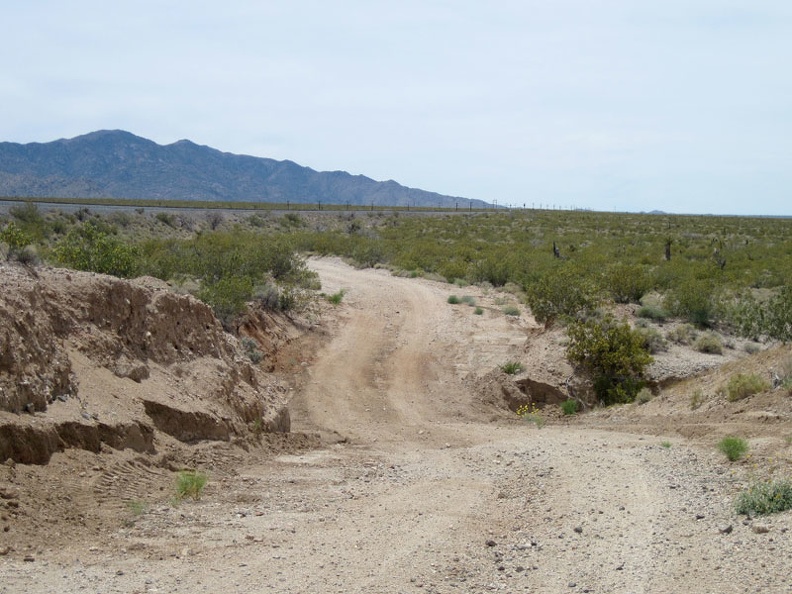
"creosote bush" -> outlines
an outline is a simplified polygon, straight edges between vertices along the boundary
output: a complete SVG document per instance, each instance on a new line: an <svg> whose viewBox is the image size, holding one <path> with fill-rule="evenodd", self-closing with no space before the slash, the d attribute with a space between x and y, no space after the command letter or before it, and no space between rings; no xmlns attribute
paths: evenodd
<svg viewBox="0 0 792 594"><path fill-rule="evenodd" d="M620 322L608 315L601 319L595 319L570 324L566 330L570 340L567 349L567 358L577 369L587 374L591 378L596 395L605 404L627 403L633 401L638 393L645 386L644 375L645 369L654 360L644 346L644 339L640 332L634 330L625 322Z"/></svg>
<svg viewBox="0 0 792 594"><path fill-rule="evenodd" d="M560 407L564 415L567 416L575 415L579 410L579 404L575 399L569 399L561 402Z"/></svg>

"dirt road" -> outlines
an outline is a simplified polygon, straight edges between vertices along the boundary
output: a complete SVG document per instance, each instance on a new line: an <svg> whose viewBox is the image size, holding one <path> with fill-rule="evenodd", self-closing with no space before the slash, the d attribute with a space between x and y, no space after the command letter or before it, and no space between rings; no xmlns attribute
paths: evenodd
<svg viewBox="0 0 792 594"><path fill-rule="evenodd" d="M519 360L530 321L502 315L503 296L469 287L456 292L474 297L484 312L477 316L471 306L447 304L452 287L431 281L393 277L385 271L354 270L335 259L312 260L327 293L345 290L333 337L318 355L292 405L293 431L320 432L329 446L306 453L256 461L241 456L239 468L214 474L203 500L174 506L165 501L133 516L113 535L98 535L95 546L43 552L32 563L13 559L0 562L0 592L358 592L362 593L427 592L647 592L792 592L789 515L744 522L732 512L732 498L748 470L735 471L710 450L673 436L666 438L560 424L537 426L496 411L470 390L470 375L481 375L507 360Z"/></svg>

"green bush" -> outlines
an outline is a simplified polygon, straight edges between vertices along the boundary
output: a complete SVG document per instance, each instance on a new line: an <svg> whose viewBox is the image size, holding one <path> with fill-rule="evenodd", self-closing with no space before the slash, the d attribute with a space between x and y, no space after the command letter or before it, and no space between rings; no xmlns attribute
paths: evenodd
<svg viewBox="0 0 792 594"><path fill-rule="evenodd" d="M0 243L5 243L8 247L7 259L10 260L16 258L22 254L23 250L33 242L33 238L29 235L13 221L10 221L0 233Z"/></svg>
<svg viewBox="0 0 792 594"><path fill-rule="evenodd" d="M477 315L483 315L484 311L481 307L476 307L474 310L474 314Z"/></svg>
<svg viewBox="0 0 792 594"><path fill-rule="evenodd" d="M252 295L253 285L249 277L232 276L223 278L213 283L203 285L198 294L198 298L211 306L218 319L228 328L235 317L242 312Z"/></svg>
<svg viewBox="0 0 792 594"><path fill-rule="evenodd" d="M643 340L643 346L649 353L654 354L668 350L667 341L657 329L653 328L642 328L637 330Z"/></svg>
<svg viewBox="0 0 792 594"><path fill-rule="evenodd" d="M735 504L737 514L754 515L766 515L786 511L792 508L792 483L788 480L756 482L746 491L738 495Z"/></svg>
<svg viewBox="0 0 792 594"><path fill-rule="evenodd" d="M460 300L458 296L456 295L450 295L446 301L450 304L459 304Z"/></svg>
<svg viewBox="0 0 792 594"><path fill-rule="evenodd" d="M699 327L710 327L714 320L716 309L714 294L715 290L712 282L706 279L682 279L670 289L665 300L665 306L672 314L685 320Z"/></svg>
<svg viewBox="0 0 792 594"><path fill-rule="evenodd" d="M669 315L667 311L660 306L647 304L639 308L636 315L640 318L649 319L659 323L665 322Z"/></svg>
<svg viewBox="0 0 792 594"><path fill-rule="evenodd" d="M718 444L718 449L731 461L736 461L743 457L748 450L748 444L744 439L737 437L729 436L723 438Z"/></svg>
<svg viewBox="0 0 792 594"><path fill-rule="evenodd" d="M176 488L178 499L192 498L194 500L198 500L202 497L208 478L206 474L198 471L189 471L185 470L178 473Z"/></svg>
<svg viewBox="0 0 792 594"><path fill-rule="evenodd" d="M53 255L58 263L79 270L90 271L127 278L135 276L139 269L139 252L135 247L127 245L121 240L97 223L91 221L72 228L63 239L58 242L53 250Z"/></svg>
<svg viewBox="0 0 792 594"><path fill-rule="evenodd" d="M646 271L645 267L635 264L617 264L610 267L606 272L604 276L604 287L609 293L612 299L617 303L639 303L641 299L651 288L651 281Z"/></svg>
<svg viewBox="0 0 792 594"><path fill-rule="evenodd" d="M501 365L500 368L504 373L512 375L519 373L524 368L520 362L515 362L511 361Z"/></svg>
<svg viewBox="0 0 792 594"><path fill-rule="evenodd" d="M769 390L771 387L769 382L757 374L746 374L738 373L730 378L725 388L727 400L731 402L744 399L755 394Z"/></svg>
<svg viewBox="0 0 792 594"><path fill-rule="evenodd" d="M560 407L562 411L565 416L569 416L577 414L579 407L579 403L575 400L569 399L561 402Z"/></svg>
<svg viewBox="0 0 792 594"><path fill-rule="evenodd" d="M591 320L570 324L567 329L569 340L566 355L573 366L590 376L596 395L606 404L624 403L633 401L640 390L645 385L644 376L645 369L654 360L645 348L643 336L639 332L634 330L625 322L617 322L611 315L598 320Z"/></svg>
<svg viewBox="0 0 792 594"><path fill-rule="evenodd" d="M724 347L722 339L716 334L708 332L701 335L696 341L694 347L698 352L710 354L722 354Z"/></svg>
<svg viewBox="0 0 792 594"><path fill-rule="evenodd" d="M329 296L328 295L328 300L331 304L335 305L339 305L342 301L345 294L345 291L342 289L337 292Z"/></svg>
<svg viewBox="0 0 792 594"><path fill-rule="evenodd" d="M506 305L502 307L502 311L506 316L515 317L520 317L520 311L518 307L513 305Z"/></svg>
<svg viewBox="0 0 792 594"><path fill-rule="evenodd" d="M585 315L596 309L601 302L601 297L598 289L591 280L578 270L570 266L563 266L557 270L549 272L536 281L524 286L528 304L535 319L549 327L559 318L568 319L575 319Z"/></svg>
<svg viewBox="0 0 792 594"><path fill-rule="evenodd" d="M259 348L258 343L253 339L249 337L243 337L241 340L241 344L246 355L253 364L258 364L263 360L264 354Z"/></svg>
<svg viewBox="0 0 792 594"><path fill-rule="evenodd" d="M688 324L683 324L670 330L666 334L666 338L673 343L684 345L689 345L693 343L698 335L698 333L692 325Z"/></svg>
<svg viewBox="0 0 792 594"><path fill-rule="evenodd" d="M635 401L637 404L641 405L645 404L649 402L653 399L654 395L649 388L644 387L640 390L636 396Z"/></svg>

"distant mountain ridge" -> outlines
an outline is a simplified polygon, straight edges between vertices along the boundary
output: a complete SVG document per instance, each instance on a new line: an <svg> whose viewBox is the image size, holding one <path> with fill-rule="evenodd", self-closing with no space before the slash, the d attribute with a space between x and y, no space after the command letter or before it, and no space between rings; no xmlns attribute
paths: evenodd
<svg viewBox="0 0 792 594"><path fill-rule="evenodd" d="M0 196L13 197L172 199L181 200L313 203L388 206L469 206L479 207L487 205L482 201L449 196L403 186L392 180L379 182L362 175L353 175L343 171L319 172L292 162L228 153L185 140L164 146L122 130L103 130L69 139L62 139L46 143L0 143Z"/></svg>

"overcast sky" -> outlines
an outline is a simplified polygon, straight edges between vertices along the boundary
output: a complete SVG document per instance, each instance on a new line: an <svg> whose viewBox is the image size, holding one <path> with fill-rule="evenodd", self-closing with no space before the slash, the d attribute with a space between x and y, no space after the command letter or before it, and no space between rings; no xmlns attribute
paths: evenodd
<svg viewBox="0 0 792 594"><path fill-rule="evenodd" d="M118 0L28 0L3 4L4 54L0 71L0 141L44 142L104 129L123 129L165 145L184 138L228 152L295 161L318 170L343 170L436 192L505 204L687 213L792 215L792 3L787 0L403 0L399 2L371 0Z"/></svg>

